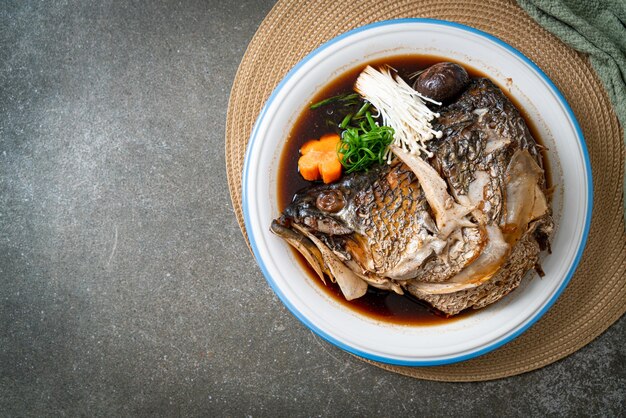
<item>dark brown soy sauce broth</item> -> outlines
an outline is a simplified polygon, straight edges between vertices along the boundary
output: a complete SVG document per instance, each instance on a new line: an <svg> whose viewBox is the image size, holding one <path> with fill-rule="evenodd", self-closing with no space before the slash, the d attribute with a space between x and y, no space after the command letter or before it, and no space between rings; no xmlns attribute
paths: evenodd
<svg viewBox="0 0 626 418"><path fill-rule="evenodd" d="M446 323L468 316L472 311L471 309L449 318L435 311L426 304L410 296L403 296L369 287L367 295L352 301L345 300L337 284L327 281L327 285L323 284L306 261L296 250L292 248L294 254L311 279L318 284L320 288L340 303L368 317L390 323L406 325L434 325ZM299 149L306 141L319 138L324 134L341 132L338 127L340 104L331 104L314 110L304 109L290 132L283 149L279 163L278 190L279 210L284 210L289 204L298 190L312 185L298 174ZM336 95L353 92L353 85L361 71L368 65L376 67L387 64L397 70L399 75L408 80L408 76L439 62L452 60L430 55L401 55L392 57L371 61L344 73L329 83L311 100L311 104ZM497 85L519 110L536 141L541 144L536 129L518 102L511 97L503 86ZM482 73L463 63L459 62L472 78L487 77ZM544 153L543 160L547 183L550 188L550 174L548 162ZM328 120L336 120L338 124L329 124Z"/></svg>

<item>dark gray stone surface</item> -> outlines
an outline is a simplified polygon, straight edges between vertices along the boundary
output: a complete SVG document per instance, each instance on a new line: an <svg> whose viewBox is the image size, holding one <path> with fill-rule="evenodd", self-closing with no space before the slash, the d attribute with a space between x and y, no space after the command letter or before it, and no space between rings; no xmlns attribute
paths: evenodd
<svg viewBox="0 0 626 418"><path fill-rule="evenodd" d="M0 3L0 416L118 416L123 415L304 416L501 415L526 416L589 415L618 416L626 407L626 320L622 319L593 343L562 361L526 375L487 383L453 384L420 381L392 374L366 364L319 339L289 314L270 290L247 249L233 215L226 180L223 146L227 100L236 69L252 34L272 5L272 1L221 2L181 1L4 1Z"/></svg>

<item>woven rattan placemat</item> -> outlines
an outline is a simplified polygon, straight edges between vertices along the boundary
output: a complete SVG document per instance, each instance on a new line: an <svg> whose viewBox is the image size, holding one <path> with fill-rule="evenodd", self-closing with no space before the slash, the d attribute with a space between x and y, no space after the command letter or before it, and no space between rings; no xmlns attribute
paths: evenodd
<svg viewBox="0 0 626 418"><path fill-rule="evenodd" d="M446 381L475 381L501 378L540 368L573 353L594 339L619 318L626 311L626 241L622 212L622 172L624 153L620 128L605 91L587 60L541 28L513 2L494 0L471 0L465 1L425 0L379 2L356 0L345 2L334 0L303 1L285 0L277 3L259 27L242 60L232 87L228 111L226 133L226 164L231 197L242 232L247 237L242 217L241 180L245 149L254 123L264 103L278 83L295 64L315 48L334 37L353 28L377 21L397 18L424 17L455 21L488 32L515 47L532 60L550 77L567 99L581 125L590 153L594 185L594 210L588 243L579 267L567 288L557 302L545 316L516 340L484 356L458 364L432 367L403 367L369 362L385 369L417 378Z"/></svg>

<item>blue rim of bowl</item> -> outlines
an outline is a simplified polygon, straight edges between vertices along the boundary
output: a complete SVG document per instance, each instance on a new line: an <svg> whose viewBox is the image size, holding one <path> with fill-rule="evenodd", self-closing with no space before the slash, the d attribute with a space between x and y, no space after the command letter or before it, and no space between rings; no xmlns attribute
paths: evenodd
<svg viewBox="0 0 626 418"><path fill-rule="evenodd" d="M311 58L332 45L345 38L357 33L384 26L412 23L425 23L452 27L480 35L506 49L521 59L541 76L556 96L566 110L570 120L574 127L583 153L586 172L588 200L584 231L574 260L562 283L547 304L527 322L524 326L505 338L473 352L454 357L435 360L404 360L376 355L361 350L339 341L316 326L293 306L278 287L269 273L259 253L253 234L248 235L253 253L267 281L284 305L304 324L322 338L341 349L369 360L395 365L406 366L433 366L450 364L464 361L481 356L498 348L515 339L540 319L552 306L569 283L579 263L588 238L593 204L593 190L590 160L583 134L575 115L562 94L546 74L532 61L519 51L500 39L490 34L463 24L435 19L423 18L405 18L377 22L356 28L337 36L323 44L307 55L293 67L275 88L262 109L254 125L245 157L242 184L242 204L245 226L247 231L251 231L247 200L247 181L249 172L250 152L252 145L257 138L257 132L265 114L278 93L292 76Z"/></svg>

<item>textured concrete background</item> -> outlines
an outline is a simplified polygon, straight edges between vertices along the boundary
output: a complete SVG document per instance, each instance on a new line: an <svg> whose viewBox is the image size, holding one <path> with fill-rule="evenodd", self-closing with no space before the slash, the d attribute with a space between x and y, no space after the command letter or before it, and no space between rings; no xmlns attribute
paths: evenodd
<svg viewBox="0 0 626 418"><path fill-rule="evenodd" d="M450 384L413 380L372 367L320 340L286 311L269 288L248 251L233 214L227 189L223 146L227 100L235 72L247 44L273 2L107 1L4 1L0 3L0 416L150 415L307 416L490 415L618 415L626 409L626 321L624 317L596 341L566 359L541 370L505 380L471 384Z"/></svg>

